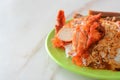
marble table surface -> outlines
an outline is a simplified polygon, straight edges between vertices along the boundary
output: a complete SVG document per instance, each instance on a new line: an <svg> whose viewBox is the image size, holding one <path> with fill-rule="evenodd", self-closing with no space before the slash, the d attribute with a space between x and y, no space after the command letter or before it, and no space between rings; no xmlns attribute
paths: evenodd
<svg viewBox="0 0 120 80"><path fill-rule="evenodd" d="M120 5L119 7L120 0L0 0L0 80L93 80L93 79L73 73L64 69L58 65L49 57L47 52L45 49L45 40L46 36L54 27L55 22L57 13L58 10L62 9L64 10L67 17L68 19L72 16L74 12L81 12L82 14L86 14L87 10L91 9L109 11L120 11Z"/></svg>

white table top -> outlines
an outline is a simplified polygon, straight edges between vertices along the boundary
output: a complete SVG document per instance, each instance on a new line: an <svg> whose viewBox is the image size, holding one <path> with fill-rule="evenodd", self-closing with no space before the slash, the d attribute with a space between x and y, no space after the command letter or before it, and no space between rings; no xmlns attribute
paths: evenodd
<svg viewBox="0 0 120 80"><path fill-rule="evenodd" d="M1 0L0 3L0 80L90 80L90 78L84 77L66 70L56 64L48 55L46 51L44 46L46 34L54 28L57 12L60 8L61 9L65 10L66 16L70 15L72 12L79 11L82 13L86 13L87 10L91 9L109 11L120 11L120 5L119 7L120 0L70 0Z"/></svg>

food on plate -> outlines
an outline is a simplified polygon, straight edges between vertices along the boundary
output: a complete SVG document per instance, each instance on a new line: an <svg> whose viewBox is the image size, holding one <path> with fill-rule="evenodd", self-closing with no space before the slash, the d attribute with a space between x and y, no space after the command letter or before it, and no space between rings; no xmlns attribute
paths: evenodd
<svg viewBox="0 0 120 80"><path fill-rule="evenodd" d="M71 57L72 59L71 61L75 64L79 66L84 66L91 67L97 69L101 69L116 70L120 70L120 13L114 12L110 12L96 11L90 10L88 15L84 16L80 14L75 14L73 18L67 22L66 21L63 9L58 12L57 21L57 22L55 26L55 34L53 40L52 38L52 42L54 46L65 50L66 56L67 57Z"/></svg>

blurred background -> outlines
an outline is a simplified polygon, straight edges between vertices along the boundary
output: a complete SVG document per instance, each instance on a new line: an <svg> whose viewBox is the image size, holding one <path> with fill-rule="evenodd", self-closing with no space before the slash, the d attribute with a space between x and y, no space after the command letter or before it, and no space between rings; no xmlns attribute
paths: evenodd
<svg viewBox="0 0 120 80"><path fill-rule="evenodd" d="M54 28L54 25L56 21L56 17L57 13L60 9L64 10L67 19L71 18L74 13L76 12L80 12L80 13L85 15L89 9L99 10L106 11L115 11L120 12L120 5L119 7L120 0L0 0L0 80L90 80L90 79L70 72L63 69L53 62L49 56L48 56L46 51L44 47L44 43L46 35Z"/></svg>

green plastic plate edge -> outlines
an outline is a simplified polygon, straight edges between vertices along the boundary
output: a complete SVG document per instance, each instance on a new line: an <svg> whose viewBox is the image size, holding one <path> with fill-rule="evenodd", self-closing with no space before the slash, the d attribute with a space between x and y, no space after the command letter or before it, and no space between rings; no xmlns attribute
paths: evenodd
<svg viewBox="0 0 120 80"><path fill-rule="evenodd" d="M64 53L64 56L63 55L64 59L66 59L67 60L68 59L68 63L69 63L70 59L68 58L67 58L65 57L65 53L63 51L63 50L53 47L52 42L51 41L54 36L55 30L54 29L47 35L45 43L45 47L49 55L57 64L66 69L70 71L84 76L97 79L101 79L114 80L118 79L117 80L119 79L120 80L120 72L118 71L103 70L92 69L87 67L81 67L74 65L71 61L70 64L65 64L63 64L62 60L59 59L60 57L59 56L63 54L61 54L57 55L57 57L56 57L56 53L52 51L54 51L54 49L58 51L59 54L59 51L62 53ZM60 58L62 59L62 57Z"/></svg>

